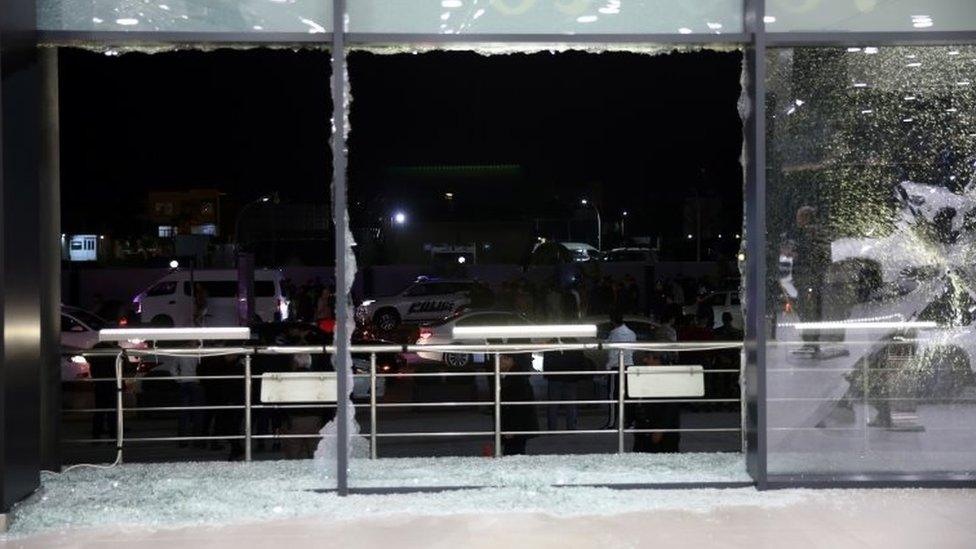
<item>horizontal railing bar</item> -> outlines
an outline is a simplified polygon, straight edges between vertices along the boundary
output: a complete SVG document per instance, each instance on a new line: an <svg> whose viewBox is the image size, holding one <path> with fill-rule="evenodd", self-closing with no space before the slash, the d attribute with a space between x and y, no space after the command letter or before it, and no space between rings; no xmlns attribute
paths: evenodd
<svg viewBox="0 0 976 549"><path fill-rule="evenodd" d="M242 380L247 377L243 375L224 375L222 376L166 376L144 377L122 377L121 381L168 381L191 380L209 380L232 379L238 379ZM64 380L63 383L78 382L92 383L99 382L117 382L116 378L81 378L70 380Z"/></svg>
<svg viewBox="0 0 976 549"><path fill-rule="evenodd" d="M446 431L442 432L391 432L375 433L378 438L470 437L493 436L494 431ZM618 434L617 429L577 429L573 430L506 431L501 432L502 436L533 435L575 435ZM176 437L158 437L126 438L126 442L182 442L224 440L243 440L245 435L227 435L225 436ZM627 434L661 433L732 432L740 432L740 428L692 428L688 429L624 429ZM280 434L252 435L252 439L266 440L283 439L320 439L325 437L320 434ZM61 442L74 444L95 443L112 443L113 439L65 439Z"/></svg>
<svg viewBox="0 0 976 549"><path fill-rule="evenodd" d="M489 437L494 435L494 431L460 431L456 432L405 432L401 433L395 432L384 432L376 433L375 436L381 438L408 437L453 437L482 436Z"/></svg>
<svg viewBox="0 0 976 549"><path fill-rule="evenodd" d="M429 351L457 351L478 352L490 354L499 353L537 352L576 350L636 350L681 352L682 351L708 351L728 349L741 349L744 343L736 341L716 341L714 342L663 342L605 343L601 342L566 344L559 343L543 344L524 343L488 344L444 344L426 345L404 344L351 345L350 352L354 354L386 353ZM335 346L250 346L248 347L221 347L125 349L126 354L134 356L191 356L207 357L238 354L335 354ZM116 356L121 350L87 350L62 350L63 355L100 356Z"/></svg>
<svg viewBox="0 0 976 549"><path fill-rule="evenodd" d="M671 432L675 433L716 432L741 432L741 428L737 427L732 428L699 428L677 429L625 429L624 432L631 434L654 433L667 433Z"/></svg>
<svg viewBox="0 0 976 549"><path fill-rule="evenodd" d="M455 407L479 407L493 405L493 401L447 401L443 402L415 402L377 403L376 408ZM535 405L542 406L615 404L618 400L594 400L550 400L501 402L502 405ZM123 407L124 412L215 410L239 410L247 408L242 405L224 405L226 406L158 407ZM674 403L738 403L739 399L722 398L678 399L680 398L668 399L626 399L625 404ZM251 409L303 409L336 408L336 403L312 403L308 404L252 404ZM80 413L115 412L116 408L82 408L78 409L63 409L62 413ZM369 403L353 403L355 408L369 408ZM885 399L889 400L916 400L914 399Z"/></svg>

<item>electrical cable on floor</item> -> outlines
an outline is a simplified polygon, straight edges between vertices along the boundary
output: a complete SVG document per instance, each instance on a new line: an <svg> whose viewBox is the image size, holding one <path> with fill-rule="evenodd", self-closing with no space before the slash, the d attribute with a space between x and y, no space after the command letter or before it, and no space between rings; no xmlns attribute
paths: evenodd
<svg viewBox="0 0 976 549"><path fill-rule="evenodd" d="M39 472L58 476L63 475L74 469L85 468L103 469L104 470L111 469L121 464L122 460L123 438L123 425L124 427L122 408L123 389L122 380L122 366L125 355L124 350L117 355L115 363L117 416L116 421L117 438L116 459L110 464L92 464L84 463L72 465L60 471L42 470Z"/></svg>

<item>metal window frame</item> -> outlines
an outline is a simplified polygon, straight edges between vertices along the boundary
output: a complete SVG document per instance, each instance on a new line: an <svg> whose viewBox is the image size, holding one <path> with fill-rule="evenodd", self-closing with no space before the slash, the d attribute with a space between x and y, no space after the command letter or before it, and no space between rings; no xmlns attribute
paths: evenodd
<svg viewBox="0 0 976 549"><path fill-rule="evenodd" d="M768 48L918 45L976 44L976 31L864 32L767 32L763 19L766 0L743 0L744 32L729 34L598 34L592 35L524 34L439 35L435 34L350 33L345 30L346 0L332 0L335 29L330 34L221 32L191 33L168 32L38 31L35 38L39 44L54 46L105 46L172 45L178 47L217 46L330 46L333 53L332 78L335 130L331 145L334 160L333 187L333 220L345 217L347 150L343 139L346 116L345 94L346 48L361 45L406 44L440 45L529 44L559 44L571 47L603 44L732 45L745 48L746 97L751 109L745 122L745 210L746 247L745 288L747 308L745 351L749 414L747 429L750 442L747 454L750 474L760 489L805 486L825 487L860 486L927 486L925 479L909 480L878 476L860 476L854 481L829 476L822 479L769 477L767 470L766 425L766 350L765 285L767 256L765 211L766 205L765 63ZM336 224L336 260L340 295L349 295L351 282L344 273L346 226ZM339 413L340 451L338 456L339 494L348 493L346 447L348 440L345 430L346 414L341 406ZM347 312L340 308L336 340L341 352L348 347L350 334L345 322ZM972 481L935 479L939 486L974 486ZM348 369L345 352L338 353L337 368ZM349 389L340 375L340 390Z"/></svg>

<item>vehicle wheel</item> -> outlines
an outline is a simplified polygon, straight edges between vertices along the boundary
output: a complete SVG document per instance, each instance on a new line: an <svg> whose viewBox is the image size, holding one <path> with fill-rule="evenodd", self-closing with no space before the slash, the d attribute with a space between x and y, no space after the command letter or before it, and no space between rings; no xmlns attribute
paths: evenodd
<svg viewBox="0 0 976 549"><path fill-rule="evenodd" d="M462 368L468 365L471 361L471 355L460 353L445 353L444 358L444 362L449 366L453 368Z"/></svg>
<svg viewBox="0 0 976 549"><path fill-rule="evenodd" d="M164 327L168 328L174 326L174 322L171 316L160 314L153 317L151 321L151 325L159 327Z"/></svg>
<svg viewBox="0 0 976 549"><path fill-rule="evenodd" d="M375 314L373 319L374 325L383 331L391 331L397 327L401 321L399 313L394 309L388 308L386 309L382 309Z"/></svg>

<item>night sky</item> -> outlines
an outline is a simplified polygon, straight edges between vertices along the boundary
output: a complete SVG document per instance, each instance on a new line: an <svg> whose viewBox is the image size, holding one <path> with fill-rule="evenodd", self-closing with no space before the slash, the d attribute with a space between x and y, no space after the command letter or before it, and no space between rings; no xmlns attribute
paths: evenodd
<svg viewBox="0 0 976 549"><path fill-rule="evenodd" d="M741 127L736 108L741 67L741 54L708 52L666 55L551 53L486 57L470 53L382 56L354 52L349 59L353 98L350 149L350 197L368 205L384 197L400 203L424 192L424 182L390 178L390 167L480 165L515 165L521 170L518 180L468 181L459 193L468 193L473 215L529 215L572 210L580 196L590 196L609 215L622 209L638 210L650 230L679 229L682 203L694 185L728 205L719 224L733 228L741 225ZM134 223L147 191L215 187L227 193L229 202L245 202L270 191L279 191L283 201L326 201L331 162L328 142L331 112L328 53L319 51L265 50L106 55L61 49L62 212L65 231L119 230L119 224ZM353 222L369 220L354 212Z"/></svg>

